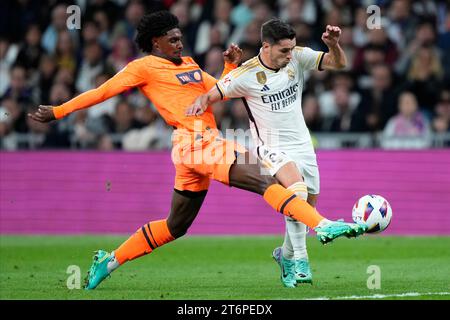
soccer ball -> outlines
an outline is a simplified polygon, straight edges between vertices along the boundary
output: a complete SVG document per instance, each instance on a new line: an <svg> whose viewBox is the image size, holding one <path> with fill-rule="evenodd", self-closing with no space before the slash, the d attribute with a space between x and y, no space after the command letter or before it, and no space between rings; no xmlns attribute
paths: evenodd
<svg viewBox="0 0 450 320"><path fill-rule="evenodd" d="M389 225L391 221L392 215L392 209L390 205L386 199L379 195L365 195L358 200L353 206L352 215L353 220L357 223L362 221L368 225L368 233L377 233L382 231L386 229Z"/></svg>

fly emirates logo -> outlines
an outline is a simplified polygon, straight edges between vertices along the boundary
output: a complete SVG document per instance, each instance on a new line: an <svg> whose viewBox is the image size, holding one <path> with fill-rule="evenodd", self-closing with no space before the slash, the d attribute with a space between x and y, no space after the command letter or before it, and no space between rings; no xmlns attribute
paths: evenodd
<svg viewBox="0 0 450 320"><path fill-rule="evenodd" d="M261 96L262 101L266 104L270 104L271 105L271 109L272 111L276 111L284 108L296 101L299 84L298 83L288 88L275 94L265 95Z"/></svg>

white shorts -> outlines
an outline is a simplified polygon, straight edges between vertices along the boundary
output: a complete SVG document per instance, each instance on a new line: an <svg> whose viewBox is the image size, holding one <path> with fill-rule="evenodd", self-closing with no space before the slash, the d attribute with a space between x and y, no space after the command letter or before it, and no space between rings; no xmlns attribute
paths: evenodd
<svg viewBox="0 0 450 320"><path fill-rule="evenodd" d="M320 178L318 166L315 153L310 155L298 155L293 158L307 186L308 192L310 194L320 194Z"/></svg>
<svg viewBox="0 0 450 320"><path fill-rule="evenodd" d="M270 149L263 145L255 147L254 152L255 156L260 160L262 167L262 174L269 174L273 176L286 164L289 162L294 162L299 170L307 186L308 193L313 194L320 194L320 180L317 162L315 154L296 154L290 153L290 156L285 152L275 149Z"/></svg>

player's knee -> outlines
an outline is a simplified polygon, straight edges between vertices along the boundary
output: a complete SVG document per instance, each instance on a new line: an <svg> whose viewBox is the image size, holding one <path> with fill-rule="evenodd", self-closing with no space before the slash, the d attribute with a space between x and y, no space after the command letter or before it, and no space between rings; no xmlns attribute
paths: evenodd
<svg viewBox="0 0 450 320"><path fill-rule="evenodd" d="M174 238L179 238L185 235L187 232L191 224L185 221L170 221L168 218L168 228L171 234Z"/></svg>
<svg viewBox="0 0 450 320"><path fill-rule="evenodd" d="M278 181L273 176L269 175L261 175L261 178L258 184L258 190L257 192L262 195L264 194L268 187L274 184L278 183Z"/></svg>

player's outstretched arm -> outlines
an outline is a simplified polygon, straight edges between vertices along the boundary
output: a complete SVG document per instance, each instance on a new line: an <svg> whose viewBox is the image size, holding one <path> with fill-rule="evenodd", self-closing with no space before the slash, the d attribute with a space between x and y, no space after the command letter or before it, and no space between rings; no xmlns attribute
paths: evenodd
<svg viewBox="0 0 450 320"><path fill-rule="evenodd" d="M329 52L325 53L321 66L323 69L330 70L342 69L347 65L347 61L345 53L338 43L342 31L339 27L327 25L325 32L322 35L322 41L328 46Z"/></svg>
<svg viewBox="0 0 450 320"><path fill-rule="evenodd" d="M131 63L128 66L97 88L85 92L79 95L65 103L59 106L39 106L37 112L27 115L33 119L33 120L41 122L48 122L56 119L60 119L77 110L84 109L104 101L129 89L142 85L146 82L145 78L139 74L139 66L135 64Z"/></svg>

